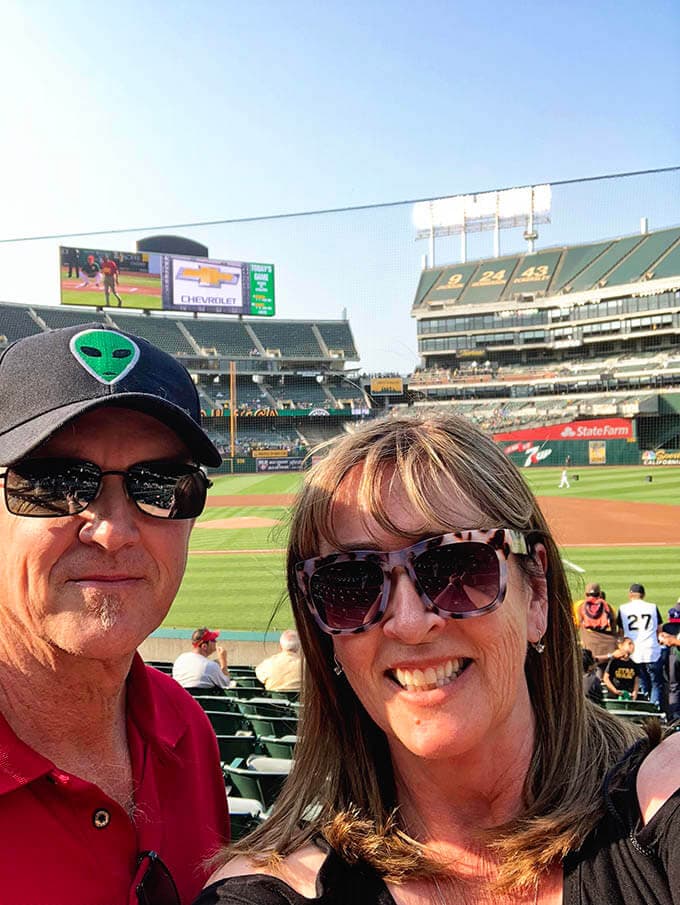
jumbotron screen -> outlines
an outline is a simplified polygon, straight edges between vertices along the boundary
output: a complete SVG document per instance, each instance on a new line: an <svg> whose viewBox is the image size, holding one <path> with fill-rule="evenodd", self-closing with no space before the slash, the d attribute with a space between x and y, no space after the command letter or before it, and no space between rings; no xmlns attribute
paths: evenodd
<svg viewBox="0 0 680 905"><path fill-rule="evenodd" d="M198 257L137 252L128 252L61 246L60 251L60 275L61 303L65 305L83 305L99 307L169 310L268 317L275 315L274 265L217 260Z"/></svg>

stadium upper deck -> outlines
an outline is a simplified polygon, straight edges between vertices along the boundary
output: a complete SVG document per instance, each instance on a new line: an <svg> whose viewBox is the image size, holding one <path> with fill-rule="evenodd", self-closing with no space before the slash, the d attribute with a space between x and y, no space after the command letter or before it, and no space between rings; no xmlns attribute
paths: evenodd
<svg viewBox="0 0 680 905"><path fill-rule="evenodd" d="M216 317L184 318L97 309L93 310L30 306L0 302L0 342L11 342L19 338L45 330L96 321L115 326L150 340L169 353L180 358L193 370L221 370L222 360L235 360L244 371L258 369L252 360L285 362L291 365L310 362L332 366L344 361L359 361L352 331L347 321L236 320ZM275 366L266 368L261 363L259 369L275 371ZM244 367L245 362L251 362L250 367Z"/></svg>
<svg viewBox="0 0 680 905"><path fill-rule="evenodd" d="M625 353L670 350L680 344L680 227L589 244L556 248L425 270L421 276L411 311L417 322L419 348L425 367L455 368L465 361L482 359L498 365L561 362Z"/></svg>

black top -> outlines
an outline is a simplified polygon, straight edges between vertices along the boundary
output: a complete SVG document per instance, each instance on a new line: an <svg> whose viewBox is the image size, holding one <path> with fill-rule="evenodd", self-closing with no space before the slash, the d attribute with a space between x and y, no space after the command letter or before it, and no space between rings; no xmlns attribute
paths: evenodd
<svg viewBox="0 0 680 905"><path fill-rule="evenodd" d="M580 849L569 856L564 863L563 905L680 905L680 790L676 791L651 820L643 827L638 805L635 782L639 766L648 750L647 741L635 745L620 763L609 772L603 785L606 813ZM349 905L394 905L394 901L382 879L366 864L346 865L335 852L329 851L317 878L317 898L310 899L297 893L281 880L263 875L235 877L212 884L204 889L194 905Z"/></svg>
<svg viewBox="0 0 680 905"><path fill-rule="evenodd" d="M638 664L630 658L625 659L623 658L612 657L608 662L605 671L608 675L612 683L617 690L633 693L636 679L639 675L640 671Z"/></svg>

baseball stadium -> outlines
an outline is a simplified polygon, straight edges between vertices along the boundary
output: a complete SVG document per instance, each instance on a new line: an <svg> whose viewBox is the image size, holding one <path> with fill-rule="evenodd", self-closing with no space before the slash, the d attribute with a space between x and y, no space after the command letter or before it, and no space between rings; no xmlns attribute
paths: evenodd
<svg viewBox="0 0 680 905"><path fill-rule="evenodd" d="M409 269L410 309L401 311L417 342L418 364L405 373L377 373L361 350L351 319L285 318L274 316L273 284L258 295L247 264L206 261L208 246L173 236L137 240L135 250L103 252L94 239L85 247L60 247L61 306L11 301L0 304L0 347L32 333L86 322L110 324L150 340L182 362L193 377L201 402L203 424L223 455L223 465L213 473L208 505L193 534L186 579L162 629L148 643L156 656L171 659L190 629L203 623L219 627L248 659L258 659L266 641L291 623L282 569L288 517L303 472L316 457L315 448L368 419L424 410L451 411L468 418L490 433L522 472L537 495L569 563L575 598L588 581L600 581L612 601L623 600L629 581L642 579L663 614L680 594L680 530L676 516L680 480L680 226L650 229L643 216L638 231L604 236L578 222L577 232L588 241L560 245L538 244L538 226L556 219L559 186L536 186L408 205L417 239L429 240L429 254ZM184 255L182 271L203 294L197 297L175 287L175 301L200 298L201 306L165 305L164 240L168 251ZM236 309L210 307L208 297L216 285L240 283L261 302ZM494 239L494 255L469 257L490 232ZM515 253L500 254L500 240L515 233ZM578 185L595 199L599 186ZM255 241L249 259L261 257ZM649 208L641 190L640 212Z"/></svg>
<svg viewBox="0 0 680 905"><path fill-rule="evenodd" d="M665 620L680 596L680 234L676 169L660 176L532 186L365 209L226 223L220 231L187 230L188 235L120 236L63 236L58 251L60 304L23 297L0 302L0 350L25 337L76 325L111 327L144 338L184 365L198 393L202 425L221 454L221 465L207 471L211 483L205 509L193 526L184 581L164 622L139 648L144 660L166 673L197 635L221 658L219 695L201 696L201 688L189 688L204 707L217 736L235 839L260 825L291 769L299 715L299 661L296 690L267 690L253 669L273 653L294 621L285 588L285 554L296 496L308 469L323 458L335 439L375 419L452 412L480 428L514 464L537 497L567 572L572 603L590 598L592 586L617 608L640 581ZM383 333L394 354L402 333L411 336L409 368L383 367L378 354ZM637 721L660 711L654 699L638 701L602 699L602 705Z"/></svg>

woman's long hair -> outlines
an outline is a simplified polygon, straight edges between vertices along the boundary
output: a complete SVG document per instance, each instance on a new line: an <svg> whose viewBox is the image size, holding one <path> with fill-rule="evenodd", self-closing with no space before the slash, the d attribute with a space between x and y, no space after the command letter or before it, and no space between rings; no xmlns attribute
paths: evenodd
<svg viewBox="0 0 680 905"><path fill-rule="evenodd" d="M400 481L414 511L422 516L423 530L512 527L543 543L547 552L547 593L549 605L544 654L528 649L524 668L535 717L535 745L524 787L524 810L514 820L485 834L484 841L499 864L498 891L531 886L542 872L580 844L601 815L600 787L605 773L638 735L635 730L585 700L582 688L581 659L571 611L571 598L559 552L536 501L519 472L491 439L461 417L432 415L380 419L338 439L307 476L293 512L287 560L288 589L305 658L302 727L292 771L268 820L252 834L228 850L227 858L243 852L260 864L277 862L321 834L347 861L365 860L387 879L396 882L435 875L441 867L400 828L393 773L386 737L367 714L344 676L335 675L331 638L319 631L310 616L295 579L295 563L318 555L322 538L338 550L331 519L332 501L351 468L362 465L357 504L389 533L405 534L388 516L390 480ZM453 524L455 502L479 510L486 523L474 526ZM536 578L531 557L518 557L528 582Z"/></svg>

